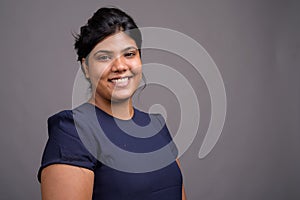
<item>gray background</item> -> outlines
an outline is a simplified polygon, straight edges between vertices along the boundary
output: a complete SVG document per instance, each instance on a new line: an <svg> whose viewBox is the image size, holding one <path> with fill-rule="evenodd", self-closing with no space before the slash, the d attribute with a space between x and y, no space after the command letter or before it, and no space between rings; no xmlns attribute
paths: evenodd
<svg viewBox="0 0 300 200"><path fill-rule="evenodd" d="M299 158L300 142L300 82L299 55L300 43L299 36L300 6L299 1L250 1L222 0L198 1L194 0L186 1L140 1L136 0L116 1L81 1L77 0L49 1L30 0L26 1L2 0L0 4L1 72L0 84L1 92L1 137L0 144L1 166L0 199L40 199L40 188L36 175L47 136L46 120L52 114L60 110L71 108L73 82L79 66L76 61L71 32L76 32L100 6L115 5L127 11L136 21L139 26L153 26L169 28L185 33L196 40L205 48L215 61L223 77L227 93L228 107L227 117L222 135L212 152L203 160L198 159L198 152L209 123L210 111L210 100L205 83L188 63L174 55L150 50L145 52L144 63L155 62L166 64L180 70L188 77L198 94L201 113L200 129L196 138L188 150L181 158L187 196L189 200L227 200L254 199L293 200L300 199L300 162ZM178 106L171 93L150 86L144 92L144 100L137 105L146 109L152 102L164 104L168 113L168 123L173 135L178 127ZM162 99L149 95L156 91Z"/></svg>

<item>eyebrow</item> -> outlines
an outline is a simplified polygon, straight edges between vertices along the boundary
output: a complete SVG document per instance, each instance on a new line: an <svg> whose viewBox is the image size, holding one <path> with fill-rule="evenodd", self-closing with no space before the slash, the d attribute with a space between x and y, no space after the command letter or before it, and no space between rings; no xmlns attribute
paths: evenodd
<svg viewBox="0 0 300 200"><path fill-rule="evenodd" d="M94 56L98 54L99 53L113 54L113 51L105 50L98 50L98 51L94 53ZM120 51L122 52L122 53L132 49L137 50L139 50L137 48L133 46L130 46Z"/></svg>

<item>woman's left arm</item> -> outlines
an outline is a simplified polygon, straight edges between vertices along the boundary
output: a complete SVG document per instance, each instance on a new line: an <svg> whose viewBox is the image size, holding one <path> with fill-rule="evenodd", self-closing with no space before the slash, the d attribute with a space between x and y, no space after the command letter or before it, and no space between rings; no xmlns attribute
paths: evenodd
<svg viewBox="0 0 300 200"><path fill-rule="evenodd" d="M182 184L182 200L186 200L186 194L185 193L184 184ZM176 161L180 169L180 163L178 159L176 159Z"/></svg>

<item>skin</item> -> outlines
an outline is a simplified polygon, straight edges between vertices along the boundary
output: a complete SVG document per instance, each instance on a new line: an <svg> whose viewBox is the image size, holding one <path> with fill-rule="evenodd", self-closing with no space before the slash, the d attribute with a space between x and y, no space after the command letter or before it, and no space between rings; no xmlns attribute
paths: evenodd
<svg viewBox="0 0 300 200"><path fill-rule="evenodd" d="M113 116L120 119L130 119L133 115L134 110L132 104L132 96L138 87L142 77L142 65L138 49L135 41L123 32L119 32L108 37L96 45L87 57L82 60L82 64L86 78L90 80L92 88L92 95L88 102L95 105L104 111ZM41 179L42 200L91 200L94 181L94 174L91 170L75 166L60 164L55 164L47 167L42 170ZM124 77L129 77L118 82L114 80ZM183 186L183 195L182 200L186 200Z"/></svg>
<svg viewBox="0 0 300 200"><path fill-rule="evenodd" d="M108 37L104 40L96 45L89 55L87 59L83 59L83 66L86 78L90 80L92 87L92 92L93 94L89 101L91 103L97 106L109 114L121 119L129 119L133 116L132 96L138 87L142 77L142 65L138 49L134 40L122 31L118 33ZM122 85L114 83L113 80L121 77L129 77L128 83Z"/></svg>
<svg viewBox="0 0 300 200"><path fill-rule="evenodd" d="M41 179L41 191L43 200L92 200L92 195L94 180L94 175L93 171L83 168L69 165L59 164L55 164L47 167L42 170Z"/></svg>
<svg viewBox="0 0 300 200"><path fill-rule="evenodd" d="M184 185L182 185L182 200L186 200L186 195ZM176 161L180 169L181 169L180 162L177 158Z"/></svg>

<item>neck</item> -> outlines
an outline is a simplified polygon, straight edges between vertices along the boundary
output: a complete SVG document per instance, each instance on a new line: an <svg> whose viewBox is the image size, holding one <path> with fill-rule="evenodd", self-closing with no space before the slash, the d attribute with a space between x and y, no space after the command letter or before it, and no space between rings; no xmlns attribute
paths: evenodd
<svg viewBox="0 0 300 200"><path fill-rule="evenodd" d="M97 98L91 98L88 102L96 106L105 112L114 117L119 119L126 120L131 119L134 113L134 109L133 109L131 97L130 99L118 102L106 101L101 100L97 100Z"/></svg>

